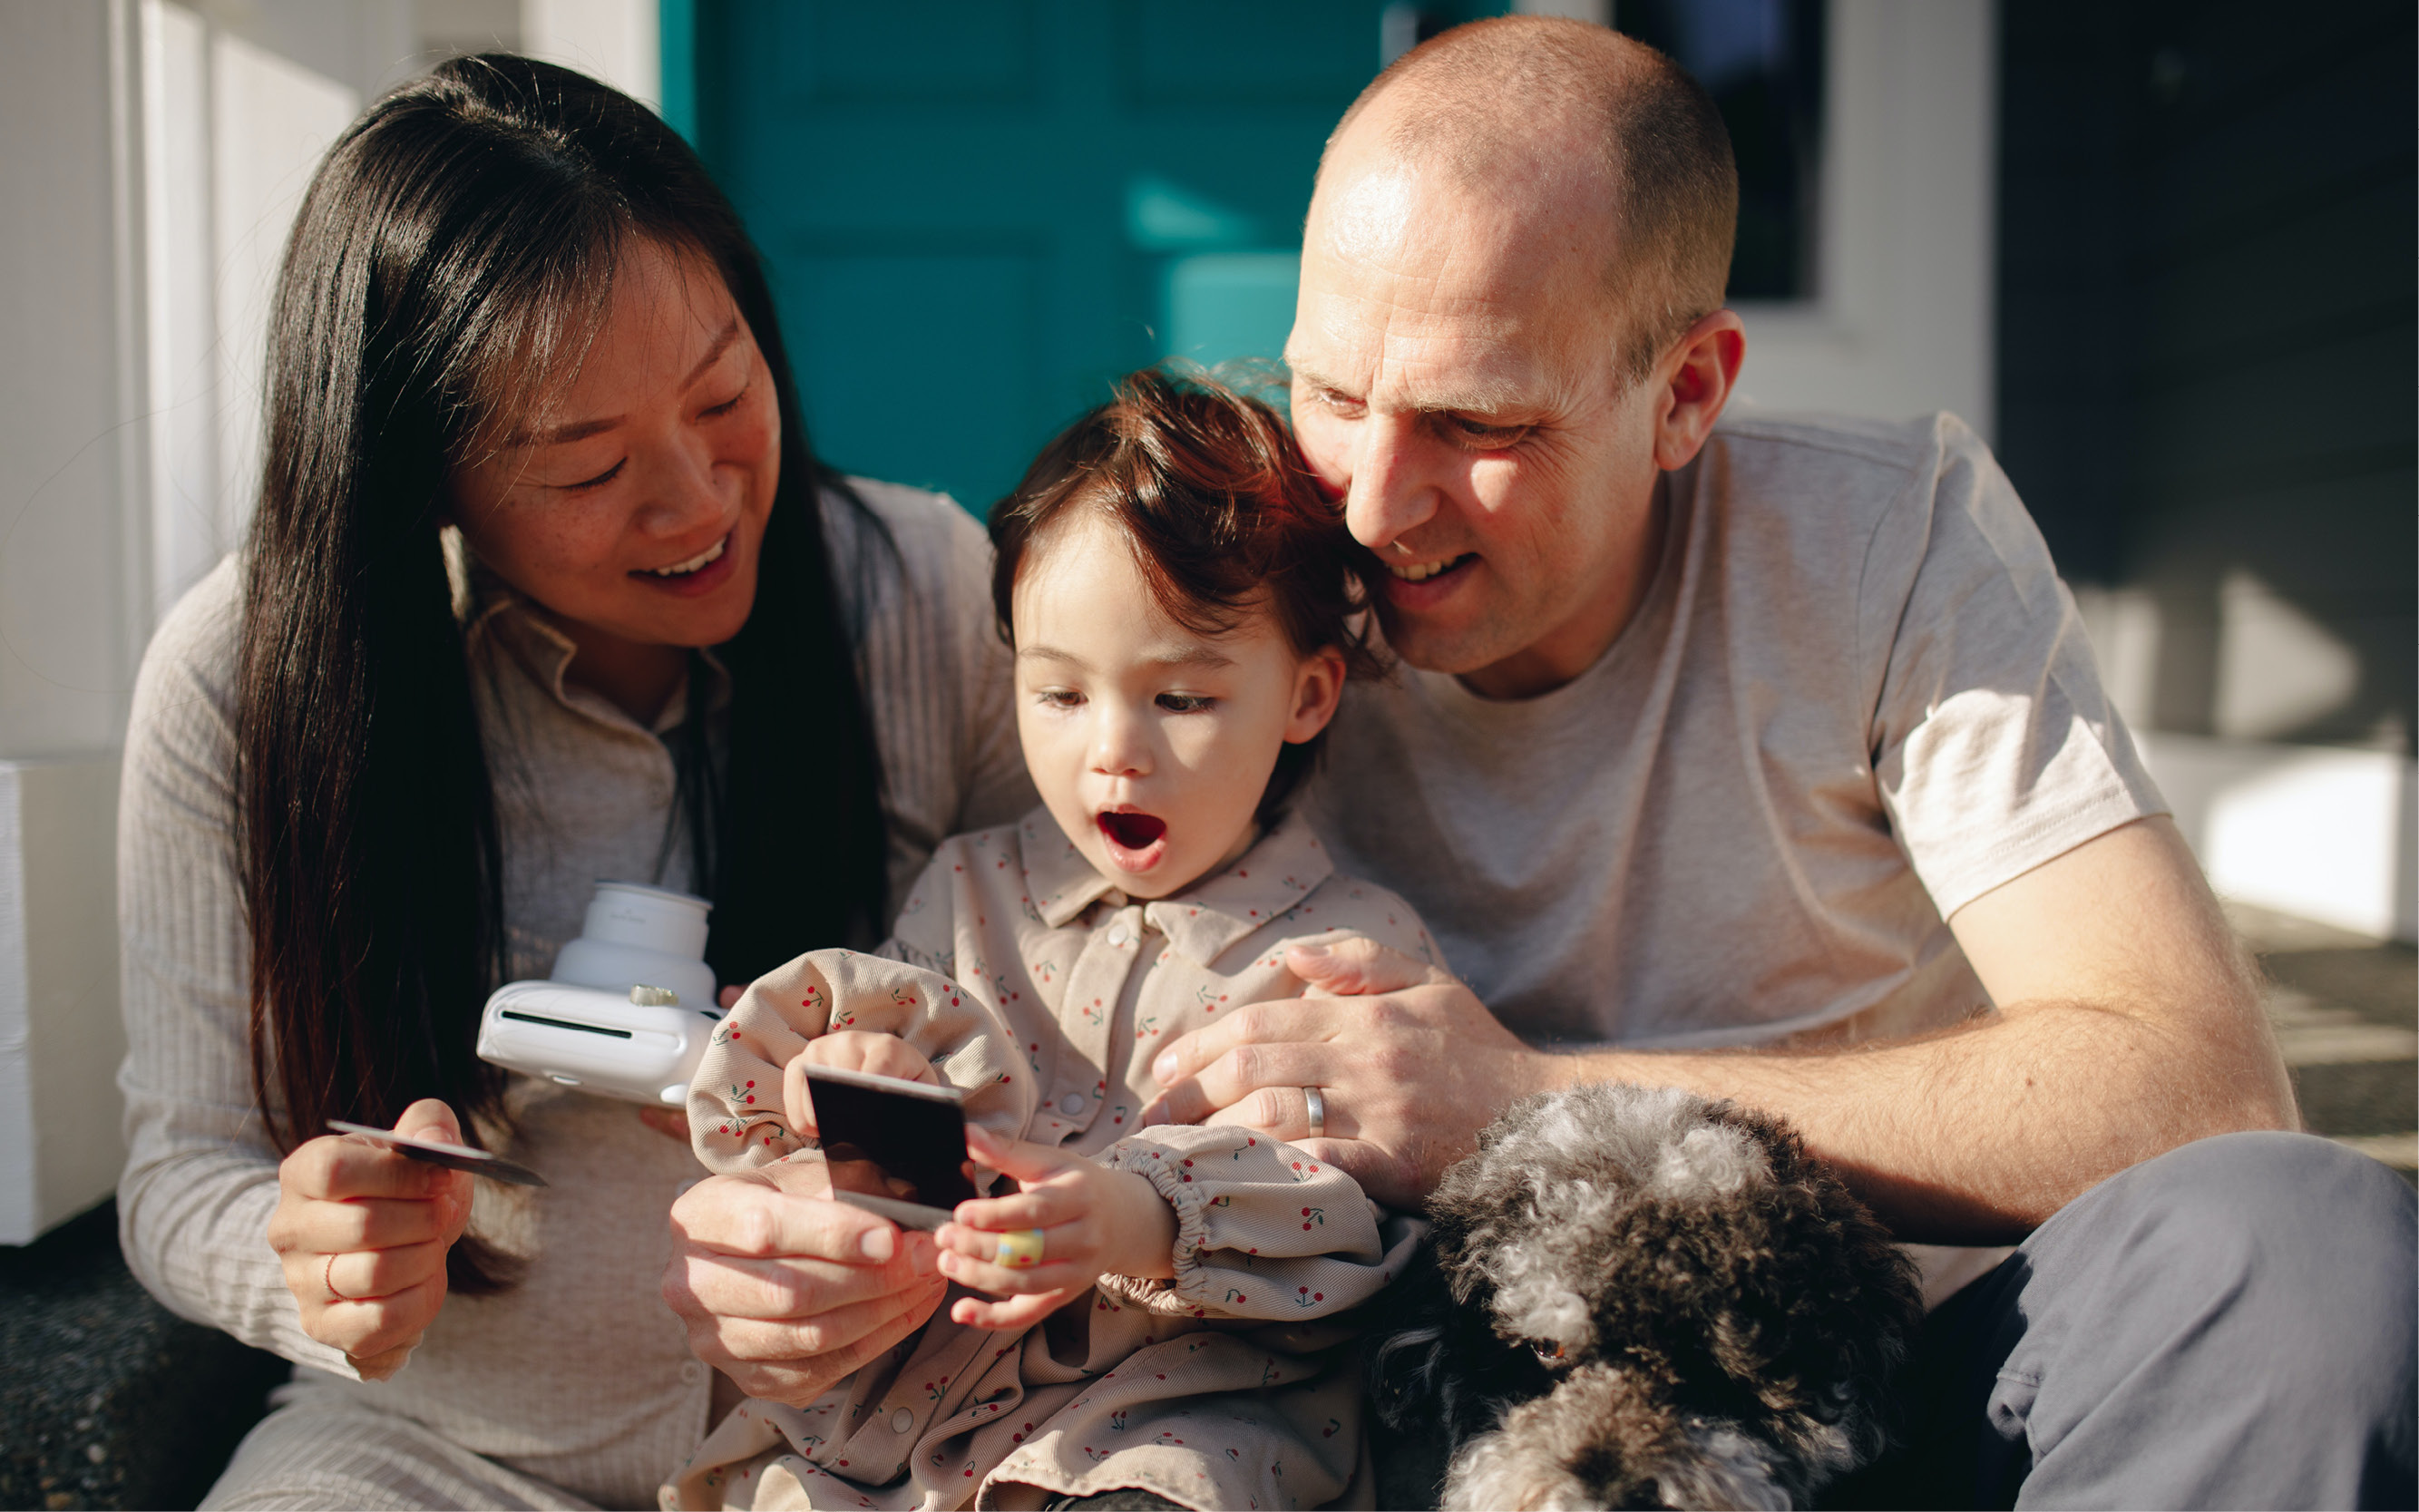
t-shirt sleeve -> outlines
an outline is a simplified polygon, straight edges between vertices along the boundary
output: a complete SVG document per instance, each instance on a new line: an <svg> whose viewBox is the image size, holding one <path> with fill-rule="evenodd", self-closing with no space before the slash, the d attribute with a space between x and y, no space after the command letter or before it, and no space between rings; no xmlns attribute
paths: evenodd
<svg viewBox="0 0 2419 1512"><path fill-rule="evenodd" d="M2078 612L2032 519L1983 443L1961 423L1944 414L1935 424L1936 459L1883 517L1869 546L1859 594L1859 653L1882 670L1871 730L1873 767L1883 803L1914 868L1944 918L2005 882L2127 822L2167 810L2104 690Z"/></svg>

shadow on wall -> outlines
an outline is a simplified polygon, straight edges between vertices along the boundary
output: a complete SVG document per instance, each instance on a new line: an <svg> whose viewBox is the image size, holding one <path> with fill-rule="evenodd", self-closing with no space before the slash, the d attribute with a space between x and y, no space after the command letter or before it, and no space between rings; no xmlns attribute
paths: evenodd
<svg viewBox="0 0 2419 1512"><path fill-rule="evenodd" d="M2408 5L2365 0L2286 14L2248 4L2042 0L2003 8L2001 455L2071 580L2090 586L2094 638L2125 711L2140 729L2222 740L2319 744L2411 755L2419 670L2419 514L2414 514L2414 14Z"/></svg>

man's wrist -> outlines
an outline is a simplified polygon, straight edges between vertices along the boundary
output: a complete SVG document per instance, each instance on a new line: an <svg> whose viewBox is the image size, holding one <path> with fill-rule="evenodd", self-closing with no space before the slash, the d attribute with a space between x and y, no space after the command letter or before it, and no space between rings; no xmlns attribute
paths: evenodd
<svg viewBox="0 0 2419 1512"><path fill-rule="evenodd" d="M1634 1074L1622 1053L1602 1048L1531 1051L1532 1059L1527 1069L1526 1090L1535 1092L1559 1092L1582 1085L1631 1079Z"/></svg>
<svg viewBox="0 0 2419 1512"><path fill-rule="evenodd" d="M1523 1094L1562 1091L1587 1079L1581 1057L1571 1052L1528 1049L1524 1053L1521 1080Z"/></svg>

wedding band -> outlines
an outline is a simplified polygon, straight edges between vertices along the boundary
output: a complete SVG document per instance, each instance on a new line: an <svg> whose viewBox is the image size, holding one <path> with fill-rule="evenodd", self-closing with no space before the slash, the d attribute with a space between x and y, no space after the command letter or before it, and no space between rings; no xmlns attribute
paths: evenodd
<svg viewBox="0 0 2419 1512"><path fill-rule="evenodd" d="M357 1300L346 1296L332 1285L332 1264L337 1256L331 1253L327 1257L323 1273L323 1284L336 1301L348 1302Z"/></svg>
<svg viewBox="0 0 2419 1512"><path fill-rule="evenodd" d="M1032 1269L1041 1264L1044 1252L1044 1231L1039 1228L998 1233L995 1263L1004 1268L1018 1269Z"/></svg>
<svg viewBox="0 0 2419 1512"><path fill-rule="evenodd" d="M1320 1088L1306 1086L1302 1088L1305 1097L1308 1120L1308 1137L1316 1139L1324 1137L1326 1116L1323 1095Z"/></svg>

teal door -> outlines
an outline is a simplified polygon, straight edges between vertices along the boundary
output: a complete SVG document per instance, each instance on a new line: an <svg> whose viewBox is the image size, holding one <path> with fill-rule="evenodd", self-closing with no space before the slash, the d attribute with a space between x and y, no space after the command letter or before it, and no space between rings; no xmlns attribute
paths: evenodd
<svg viewBox="0 0 2419 1512"><path fill-rule="evenodd" d="M851 471L947 490L978 515L1012 486L1037 447L1124 372L1172 354L1206 363L1278 355L1292 318L1301 223L1324 135L1379 67L1387 7L1375 0L703 0L695 8L695 121L698 142L766 255L816 446ZM1423 23L1503 8L1426 5Z"/></svg>

